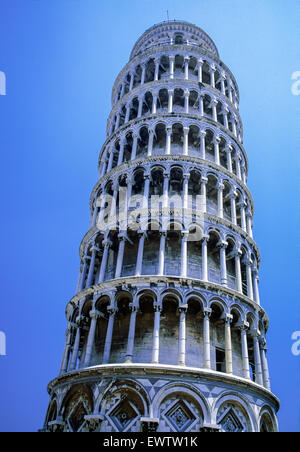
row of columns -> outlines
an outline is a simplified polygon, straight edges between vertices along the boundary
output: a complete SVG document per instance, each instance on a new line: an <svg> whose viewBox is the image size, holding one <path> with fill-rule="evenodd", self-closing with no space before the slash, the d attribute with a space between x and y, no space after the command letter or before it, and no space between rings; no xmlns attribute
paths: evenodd
<svg viewBox="0 0 300 452"><path fill-rule="evenodd" d="M216 185L217 191L217 216L224 220L224 200L230 200L231 221L234 225L238 226L237 217L237 209L239 209L240 217L240 226L251 238L253 237L252 228L252 217L250 208L243 199L237 203L238 194L233 187L226 197L224 197L224 185L222 180L218 180ZM95 227L98 219L99 225L104 219L106 198L104 194L100 196L100 212L95 204L91 223L91 227ZM196 207L203 213L207 213L207 187L208 179L205 175L201 175L200 186L201 205ZM169 171L163 174L163 185L162 189L163 203L163 208L167 208L169 204L169 197L170 175ZM182 206L184 210L192 207L188 205L189 199L188 185L190 176L189 173L183 173ZM144 175L144 180L143 203L142 208L147 209L151 208L149 201L151 202L151 196L149 200L150 184L150 173ZM120 187L116 181L113 187L112 202L110 216L116 215L116 211L117 199ZM127 193L126 212L129 208L133 182L132 178L127 176ZM194 195L197 201L197 195Z"/></svg>
<svg viewBox="0 0 300 452"><path fill-rule="evenodd" d="M100 177L102 177L113 169L114 157L117 153L118 157L117 166L122 165L124 158L124 150L127 138L123 137L120 140L120 148L118 151L113 147L107 148L104 153L101 163ZM246 185L246 172L245 167L241 165L241 156L236 153L233 158L233 148L231 144L227 144L223 151L226 153L226 165L229 172L233 173L233 159L234 159L236 176ZM189 155L189 138L190 126L183 126L183 144L182 153L185 157ZM221 138L217 135L213 136L214 152L214 162L218 165L220 165L220 144ZM199 157L204 160L206 159L206 144L205 139L207 132L204 130L200 130L200 138ZM172 126L166 126L166 136L165 155L171 155L171 147L173 130ZM147 150L147 157L151 157L153 153L153 145L155 133L155 129L148 129L149 136ZM136 159L139 135L138 133L134 133L130 160L132 161Z"/></svg>
<svg viewBox="0 0 300 452"><path fill-rule="evenodd" d="M247 322L243 322L238 325L241 336L242 370L242 376L247 379L250 379L248 343L247 336L249 332L253 340L253 345L255 372L255 382L266 387L270 391L270 383L266 352L265 340L261 338L257 330L249 331ZM69 324L65 348L60 373L75 370L78 357L81 331L81 319L77 318L75 324ZM203 312L203 367L206 369L211 369L211 350L210 327L210 317L212 312L212 308L205 308ZM186 321L187 305L180 305L179 310L178 362L178 366L185 366L186 358ZM229 374L233 374L232 346L231 333L231 325L233 317L231 314L223 314L224 325L225 347L225 371ZM125 362L131 363L133 358L135 334L136 318L138 311L138 307L134 302L130 304L130 320L127 341L126 355ZM161 307L158 303L154 303L154 319L152 353L152 364L159 364L160 319ZM105 317L102 313L96 310L91 310L90 315L91 319L83 367L88 367L91 361L92 349L94 343L97 320L100 316ZM103 357L103 364L109 363L112 340L114 321L116 310L110 307ZM71 347L70 341L72 328L75 328L76 332L73 349L68 363L68 357L70 353Z"/></svg>
<svg viewBox="0 0 300 452"><path fill-rule="evenodd" d="M216 90L216 85L220 80L222 94L228 97L231 103L235 105L236 108L238 108L237 96L231 80L224 71L220 71L220 79L216 81L215 74L218 69L215 65L211 64L209 67L210 75L210 86ZM197 79L198 83L203 83L203 66L205 61L201 58L197 60ZM169 58L169 64L170 62L169 71L170 79L173 80L175 75L175 56L171 55ZM190 80L189 65L190 57L186 56L184 59L184 80ZM124 78L119 89L120 95L116 94L115 103L125 95L125 88L128 83ZM154 61L155 66L154 77L154 81L159 81L159 74L160 58L156 58ZM146 63L142 63L141 66L142 71L141 74L140 86L144 85L146 73ZM129 91L133 91L135 73L134 71L130 71ZM227 94L226 91L226 80L227 82Z"/></svg>
<svg viewBox="0 0 300 452"><path fill-rule="evenodd" d="M229 130L229 123L231 123L232 132L236 138L237 138L241 141L239 122L237 116L231 114L229 108L225 105L222 104L222 108L221 113L223 117L223 123L225 128ZM215 97L211 99L210 106L212 109L212 119L216 122L218 122L218 115L217 106L219 102ZM174 89L168 89L168 113L171 114L174 112ZM200 94L199 99L199 114L201 117L208 116L204 109L204 102L205 94ZM121 116L121 111L116 116L116 120L114 124L111 120L111 123L109 134L110 135L119 128ZM184 113L188 114L190 111L189 101L190 91L185 89L184 96L185 99L184 104ZM157 114L157 108L159 96L158 93L153 93L153 97L151 113L152 115ZM142 115L142 111L144 100L144 96L142 95L138 97L138 110L136 118L140 118ZM124 124L129 122L131 107L131 100L126 105L126 110Z"/></svg>
<svg viewBox="0 0 300 452"><path fill-rule="evenodd" d="M258 304L260 303L258 284L258 270L249 257L245 255L243 261L246 268L247 290L247 296ZM88 258L85 258L77 289L78 292L92 285L92 278L94 273L95 261L95 251L100 251L97 247L93 247L88 274L86 279ZM184 278L188 277L188 251L187 246L189 231L183 230L181 233L181 267L180 276ZM228 243L221 240L218 244L220 255L220 275L221 283L224 287L228 287L227 269L226 260L228 256L226 256L226 250ZM114 278L118 278L122 276L122 272L125 244L127 237L125 231L118 234L119 242L115 272ZM230 257L235 259L235 271L236 285L235 290L243 294L241 267L241 260L242 252L239 248L231 253ZM209 236L204 235L202 239L202 262L201 275L199 271L199 278L203 281L209 281L208 274L208 246ZM147 236L146 230L138 230L139 237L135 276L140 276L142 272L143 259L145 239ZM158 275L164 276L167 231L162 230L160 233L160 240L158 260ZM105 279L109 249L113 243L107 239L103 241L102 259L97 284L102 283Z"/></svg>

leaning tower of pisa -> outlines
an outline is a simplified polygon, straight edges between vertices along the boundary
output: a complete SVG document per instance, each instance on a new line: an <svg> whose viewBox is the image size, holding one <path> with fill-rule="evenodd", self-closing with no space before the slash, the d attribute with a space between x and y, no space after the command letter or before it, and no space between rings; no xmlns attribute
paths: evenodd
<svg viewBox="0 0 300 452"><path fill-rule="evenodd" d="M268 318L260 302L258 283L259 251L252 235L253 199L247 186L248 160L243 144L243 129L239 111L239 90L233 75L220 59L217 48L211 38L197 26L181 21L169 21L151 27L138 40L134 46L128 63L118 75L112 90L112 109L107 122L106 140L99 154L99 178L90 197L91 222L80 246L80 270L76 293L66 306L67 329L64 351L59 375L47 385L50 399L44 427L44 431L157 432L235 432L278 431L276 413L280 404L271 391L266 352L266 337Z"/></svg>

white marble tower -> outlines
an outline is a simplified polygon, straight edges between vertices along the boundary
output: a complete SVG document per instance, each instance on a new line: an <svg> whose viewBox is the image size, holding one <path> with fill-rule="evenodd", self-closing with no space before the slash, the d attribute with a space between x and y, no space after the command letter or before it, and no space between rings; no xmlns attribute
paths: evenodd
<svg viewBox="0 0 300 452"><path fill-rule="evenodd" d="M233 75L219 57L218 51L212 39L197 26L181 21L169 21L151 27L136 42L128 62L115 81L112 93L112 109L108 119L106 140L99 155L99 179L92 193L90 202L91 218L90 228L80 246L81 263L77 291L66 307L67 322L66 341L59 376L48 384L50 400L44 427L45 431L170 432L227 431L232 432L277 431L276 413L280 404L271 391L266 352L267 316L260 302L258 285L259 251L252 235L253 200L247 185L248 162L243 143L243 127L239 112L239 90Z"/></svg>

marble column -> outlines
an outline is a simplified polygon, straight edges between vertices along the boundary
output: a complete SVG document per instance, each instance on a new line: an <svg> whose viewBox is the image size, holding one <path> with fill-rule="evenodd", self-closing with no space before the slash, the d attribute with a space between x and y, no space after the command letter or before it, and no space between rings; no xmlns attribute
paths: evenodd
<svg viewBox="0 0 300 452"><path fill-rule="evenodd" d="M233 147L229 146L226 148L227 160L227 167L228 171L232 173L233 172L232 169L232 160L231 156L232 148Z"/></svg>
<svg viewBox="0 0 300 452"><path fill-rule="evenodd" d="M202 69L204 61L202 59L198 59L197 63L198 69L198 83L202 83Z"/></svg>
<svg viewBox="0 0 300 452"><path fill-rule="evenodd" d="M231 209L231 220L234 225L237 225L236 208L236 196L237 196L236 192L232 192L230 195Z"/></svg>
<svg viewBox="0 0 300 452"><path fill-rule="evenodd" d="M131 156L131 161L135 160L136 158L137 147L139 135L138 133L134 133L133 136L133 142Z"/></svg>
<svg viewBox="0 0 300 452"><path fill-rule="evenodd" d="M174 90L172 89L168 89L168 113L172 113L173 111L173 104Z"/></svg>
<svg viewBox="0 0 300 452"><path fill-rule="evenodd" d="M141 84L142 86L145 82L146 66L146 64L142 64L141 66L142 70L141 79Z"/></svg>
<svg viewBox="0 0 300 452"><path fill-rule="evenodd" d="M120 140L120 149L118 158L118 162L117 164L118 166L122 164L123 162L124 153L125 139L123 136Z"/></svg>
<svg viewBox="0 0 300 452"><path fill-rule="evenodd" d="M215 77L216 67L214 66L210 66L210 83L212 88L215 88Z"/></svg>
<svg viewBox="0 0 300 452"><path fill-rule="evenodd" d="M163 208L167 208L168 207L169 193L169 182L170 174L168 173L164 173L163 190Z"/></svg>
<svg viewBox="0 0 300 452"><path fill-rule="evenodd" d="M152 363L156 364L159 363L159 344L160 328L160 324L161 306L158 304L154 304L154 323L153 336L152 357Z"/></svg>
<svg viewBox="0 0 300 452"><path fill-rule="evenodd" d="M174 79L174 70L175 56L171 56L169 57L170 67L170 79Z"/></svg>
<svg viewBox="0 0 300 452"><path fill-rule="evenodd" d="M109 363L110 357L111 348L113 331L115 314L116 313L116 309L112 308L108 308L107 310L109 314L109 318L107 327L105 343L103 357L103 362L101 363L105 364Z"/></svg>
<svg viewBox="0 0 300 452"><path fill-rule="evenodd" d="M184 75L185 80L188 80L189 78L189 63L190 57L185 57L184 60L184 71L185 77Z"/></svg>
<svg viewBox="0 0 300 452"><path fill-rule="evenodd" d="M205 160L206 156L206 147L205 142L206 132L204 130L200 130L200 158Z"/></svg>
<svg viewBox="0 0 300 452"><path fill-rule="evenodd" d="M181 277L186 278L187 276L187 244L189 232L187 231L182 231L181 236Z"/></svg>
<svg viewBox="0 0 300 452"><path fill-rule="evenodd" d="M146 235L144 230L140 230L138 231L139 237L138 252L137 257L136 268L135 272L135 276L140 276L142 273L143 256L144 248L145 235Z"/></svg>
<svg viewBox="0 0 300 452"><path fill-rule="evenodd" d="M271 390L269 373L268 364L266 356L267 347L266 346L265 340L262 338L260 342L260 348L261 360L263 377L263 381L264 387L270 391Z"/></svg>
<svg viewBox="0 0 300 452"><path fill-rule="evenodd" d="M160 59L155 59L155 68L154 81L158 81L159 75L159 69L160 63Z"/></svg>
<svg viewBox="0 0 300 452"><path fill-rule="evenodd" d="M134 82L134 72L131 72L130 75L130 82L129 91L132 91Z"/></svg>
<svg viewBox="0 0 300 452"><path fill-rule="evenodd" d="M260 336L257 330L256 330L252 332L253 344L254 357L255 369L255 382L260 385L263 385L263 377L261 359L259 343L259 336Z"/></svg>
<svg viewBox="0 0 300 452"><path fill-rule="evenodd" d="M70 366L69 370L71 371L75 369L76 367L79 349L80 340L81 330L80 324L80 320L79 316L76 320L76 324L77 324L75 340L73 350L72 356L70 362Z"/></svg>
<svg viewBox="0 0 300 452"><path fill-rule="evenodd" d="M152 129L150 129L149 132L148 146L147 153L147 157L150 157L152 155L153 147L154 134L154 130Z"/></svg>
<svg viewBox="0 0 300 452"><path fill-rule="evenodd" d="M218 100L215 98L211 100L212 112L212 118L216 123L217 121L217 108Z"/></svg>
<svg viewBox="0 0 300 452"><path fill-rule="evenodd" d="M129 121L130 115L131 105L129 104L126 105L126 110L124 123L130 122Z"/></svg>
<svg viewBox="0 0 300 452"><path fill-rule="evenodd" d="M189 97L190 95L189 90L185 90L184 95L185 100L184 103L184 110L187 115L189 112Z"/></svg>
<svg viewBox="0 0 300 452"><path fill-rule="evenodd" d="M143 97L139 97L138 100L139 101L138 108L138 112L137 116L139 119L142 115L143 103Z"/></svg>
<svg viewBox="0 0 300 452"><path fill-rule="evenodd" d="M166 155L170 155L171 153L171 139L172 131L172 127L168 126L166 130L166 149L165 153Z"/></svg>
<svg viewBox="0 0 300 452"><path fill-rule="evenodd" d="M165 244L167 231L161 231L160 234L160 245L159 252L158 271L158 275L163 275L164 273L165 252Z"/></svg>
<svg viewBox="0 0 300 452"><path fill-rule="evenodd" d="M253 287L254 296L254 300L259 306L260 304L260 300L258 284L259 279L258 275L258 271L256 266L255 265L252 269Z"/></svg>
<svg viewBox="0 0 300 452"><path fill-rule="evenodd" d="M199 99L199 115L203 117L204 115L204 95L200 94Z"/></svg>
<svg viewBox="0 0 300 452"><path fill-rule="evenodd" d="M207 210L207 205L206 207L207 201L206 187L208 180L208 178L203 176L201 178L201 182L200 195L202 196L202 200L203 212L205 213Z"/></svg>
<svg viewBox="0 0 300 452"><path fill-rule="evenodd" d="M85 287L86 286L85 282L87 270L87 258L88 257L84 256L83 261L83 266L81 274L79 287L79 291L82 291Z"/></svg>
<svg viewBox="0 0 300 452"><path fill-rule="evenodd" d="M219 245L220 251L220 257L221 277L221 284L226 287L227 287L227 274L226 255L226 249L228 245L229 244L225 241L220 241L218 245Z"/></svg>
<svg viewBox="0 0 300 452"><path fill-rule="evenodd" d="M179 321L179 329L178 350L178 365L183 366L185 365L186 345L186 318L187 306L180 306L179 309L180 314Z"/></svg>
<svg viewBox="0 0 300 452"><path fill-rule="evenodd" d="M247 288L247 295L252 301L253 299L253 294L252 275L252 263L251 259L246 257L244 261L244 262L246 266L246 270Z"/></svg>
<svg viewBox="0 0 300 452"><path fill-rule="evenodd" d="M183 151L183 155L186 156L188 155L188 145L189 131L189 127L185 127L183 128L184 136Z"/></svg>
<svg viewBox="0 0 300 452"><path fill-rule="evenodd" d="M70 322L69 321L66 331L66 335L65 333L66 338L63 356L59 374L61 375L67 371L68 366L68 362L71 344L70 345L71 335L71 330L72 326Z"/></svg>
<svg viewBox="0 0 300 452"><path fill-rule="evenodd" d="M130 307L131 311L130 320L129 330L128 337L126 354L126 358L125 362L127 363L131 363L133 355L134 347L135 330L136 320L137 310L138 310L137 306L132 304Z"/></svg>
<svg viewBox="0 0 300 452"><path fill-rule="evenodd" d="M103 251L102 258L99 275L98 282L98 284L103 282L105 278L106 269L107 265L109 249L112 244L112 242L108 240L103 240L102 245L103 243L104 248Z"/></svg>
<svg viewBox="0 0 300 452"><path fill-rule="evenodd" d="M91 320L87 343L85 356L84 367L88 367L90 364L93 346L95 338L95 335L97 323L98 318L101 316L100 312L96 310L91 310L90 313Z"/></svg>
<svg viewBox="0 0 300 452"><path fill-rule="evenodd" d="M115 275L115 278L119 278L121 276L123 263L124 252L126 239L124 234L119 234L118 236L119 240L119 244L117 260Z"/></svg>
<svg viewBox="0 0 300 452"><path fill-rule="evenodd" d="M233 373L232 356L232 349L231 328L231 324L233 317L232 315L228 314L226 314L225 319L225 355L226 369L226 373L231 374Z"/></svg>
<svg viewBox="0 0 300 452"><path fill-rule="evenodd" d="M94 274L95 261L96 257L96 253L98 249L94 246L92 248L92 253L91 258L88 275L87 280L86 287L90 287L92 285Z"/></svg>
<svg viewBox="0 0 300 452"><path fill-rule="evenodd" d="M207 250L207 244L209 240L209 236L203 236L202 247L202 278L200 278L204 281L208 281L208 269Z"/></svg>
<svg viewBox="0 0 300 452"><path fill-rule="evenodd" d="M226 75L227 74L223 73L221 75L221 88L222 94L225 96L226 95L225 84Z"/></svg>
<svg viewBox="0 0 300 452"><path fill-rule="evenodd" d="M150 174L144 174L144 185L143 202L142 207L143 209L147 209L149 205L149 199L150 181Z"/></svg>
<svg viewBox="0 0 300 452"><path fill-rule="evenodd" d="M246 223L245 206L245 202L243 201L238 205L240 209L241 221L241 227L246 233L247 231Z"/></svg>
<svg viewBox="0 0 300 452"><path fill-rule="evenodd" d="M114 154L114 149L111 148L109 151L109 159L108 163L107 172L111 171L113 162Z"/></svg>
<svg viewBox="0 0 300 452"><path fill-rule="evenodd" d="M221 140L219 136L215 136L214 139L214 150L215 156L214 154L215 159L215 163L218 165L220 165L220 156L219 145Z"/></svg>
<svg viewBox="0 0 300 452"><path fill-rule="evenodd" d="M152 111L152 113L154 116L157 112L157 102L158 98L157 94L153 93Z"/></svg>
<svg viewBox="0 0 300 452"><path fill-rule="evenodd" d="M187 209L188 207L188 187L190 175L190 173L184 173L183 176L183 195L182 204L184 209Z"/></svg>
<svg viewBox="0 0 300 452"><path fill-rule="evenodd" d="M229 111L228 107L224 107L223 109L223 113L224 127L227 129L229 129L228 116Z"/></svg>
<svg viewBox="0 0 300 452"><path fill-rule="evenodd" d="M223 195L224 185L222 182L218 182L217 186L218 192L218 215L222 220L224 215L223 200Z"/></svg>
<svg viewBox="0 0 300 452"><path fill-rule="evenodd" d="M203 323L203 332L204 350L204 354L203 367L206 369L211 369L211 365L210 348L211 348L210 343L210 317L212 310L209 308L205 308L203 314L204 312Z"/></svg>
<svg viewBox="0 0 300 452"><path fill-rule="evenodd" d="M246 219L247 231L248 235L252 238L253 237L252 230L252 218L250 209L248 209L246 213Z"/></svg>
<svg viewBox="0 0 300 452"><path fill-rule="evenodd" d="M236 290L241 293L243 293L242 288L242 281L241 270L241 266L240 257L242 254L241 250L237 250L235 256L235 261L236 279Z"/></svg>
<svg viewBox="0 0 300 452"><path fill-rule="evenodd" d="M247 325L243 325L240 327L241 335L241 340L242 356L243 376L244 378L249 379L250 379L249 360L248 352L247 333Z"/></svg>

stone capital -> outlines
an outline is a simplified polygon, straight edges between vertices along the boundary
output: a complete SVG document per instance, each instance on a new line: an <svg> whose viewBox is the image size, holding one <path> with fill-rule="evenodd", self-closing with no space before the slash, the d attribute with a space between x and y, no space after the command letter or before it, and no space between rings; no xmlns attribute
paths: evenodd
<svg viewBox="0 0 300 452"><path fill-rule="evenodd" d="M218 247L220 248L224 248L226 249L228 245L228 242L223 240L220 240L217 244Z"/></svg>
<svg viewBox="0 0 300 452"><path fill-rule="evenodd" d="M205 240L206 244L209 240L209 235L203 235L202 238L203 243Z"/></svg>
<svg viewBox="0 0 300 452"><path fill-rule="evenodd" d="M162 306L160 304L156 303L154 303L153 307L155 312L161 312L162 310Z"/></svg>
<svg viewBox="0 0 300 452"><path fill-rule="evenodd" d="M103 314L99 311L95 309L93 311L92 309L89 313L90 317L92 318L96 318L96 319L103 316Z"/></svg>
<svg viewBox="0 0 300 452"><path fill-rule="evenodd" d="M246 330L246 332L249 328L249 323L246 321L242 321L240 322L236 325L242 332L242 330Z"/></svg>
<svg viewBox="0 0 300 452"><path fill-rule="evenodd" d="M204 308L203 311L204 316L207 316L208 318L210 317L212 313L212 309L210 308Z"/></svg>
<svg viewBox="0 0 300 452"><path fill-rule="evenodd" d="M112 246L112 242L108 239L104 239L102 242L102 243L104 247L108 247Z"/></svg>

